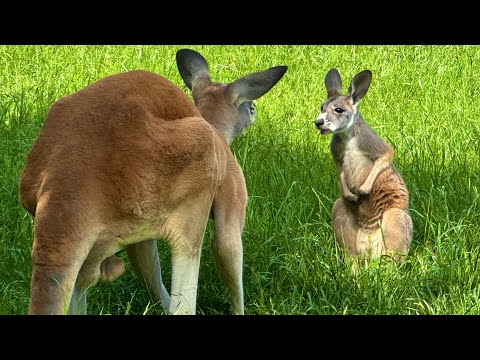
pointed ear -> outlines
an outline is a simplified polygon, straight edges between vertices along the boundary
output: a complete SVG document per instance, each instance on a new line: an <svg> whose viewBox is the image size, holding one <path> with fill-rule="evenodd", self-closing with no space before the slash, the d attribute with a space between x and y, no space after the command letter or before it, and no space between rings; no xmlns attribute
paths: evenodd
<svg viewBox="0 0 480 360"><path fill-rule="evenodd" d="M327 97L330 98L334 96L340 96L342 91L342 83L340 75L337 69L333 68L333 69L329 70L325 77L325 84L327 91Z"/></svg>
<svg viewBox="0 0 480 360"><path fill-rule="evenodd" d="M182 78L187 87L192 91L194 87L201 89L211 84L208 65L202 55L195 51L190 49L182 49L176 52L176 57L177 67Z"/></svg>
<svg viewBox="0 0 480 360"><path fill-rule="evenodd" d="M270 90L282 77L289 67L286 66L276 66L264 71L250 74L238 79L227 85L230 102L239 104L245 101L252 101L262 96Z"/></svg>
<svg viewBox="0 0 480 360"><path fill-rule="evenodd" d="M355 104L363 98L367 92L372 78L372 74L370 70L364 70L354 76L349 87L347 96L351 97L353 101L353 104Z"/></svg>

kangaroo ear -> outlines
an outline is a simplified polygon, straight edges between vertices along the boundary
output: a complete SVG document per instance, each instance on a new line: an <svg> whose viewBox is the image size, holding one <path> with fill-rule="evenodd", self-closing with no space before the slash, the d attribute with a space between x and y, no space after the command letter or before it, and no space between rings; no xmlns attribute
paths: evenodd
<svg viewBox="0 0 480 360"><path fill-rule="evenodd" d="M327 97L330 98L334 96L340 96L342 91L342 83L340 75L337 69L333 68L333 69L329 70L325 77L325 84L327 91Z"/></svg>
<svg viewBox="0 0 480 360"><path fill-rule="evenodd" d="M372 74L370 70L364 70L354 76L349 87L347 96L351 97L353 101L353 104L355 104L363 98L367 92L372 78Z"/></svg>
<svg viewBox="0 0 480 360"><path fill-rule="evenodd" d="M238 105L245 101L252 101L262 96L270 90L282 77L289 67L285 66L276 66L264 71L250 74L240 78L227 85L230 101Z"/></svg>
<svg viewBox="0 0 480 360"><path fill-rule="evenodd" d="M202 55L195 51L190 49L182 49L176 52L176 61L179 72L184 82L189 89L193 91L193 87L200 89L200 90L211 84L208 65L206 61Z"/></svg>

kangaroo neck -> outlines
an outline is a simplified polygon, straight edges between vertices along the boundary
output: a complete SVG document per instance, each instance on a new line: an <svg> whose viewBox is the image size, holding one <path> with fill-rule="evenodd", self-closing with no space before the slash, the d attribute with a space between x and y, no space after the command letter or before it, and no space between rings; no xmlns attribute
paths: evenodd
<svg viewBox="0 0 480 360"><path fill-rule="evenodd" d="M216 112L211 109L211 105L209 104L205 107L202 106L202 104L197 104L197 107L200 113L205 120L220 133L229 145L230 145L234 138L236 134L235 129L235 124L228 120L223 114ZM216 116L211 116L212 112Z"/></svg>

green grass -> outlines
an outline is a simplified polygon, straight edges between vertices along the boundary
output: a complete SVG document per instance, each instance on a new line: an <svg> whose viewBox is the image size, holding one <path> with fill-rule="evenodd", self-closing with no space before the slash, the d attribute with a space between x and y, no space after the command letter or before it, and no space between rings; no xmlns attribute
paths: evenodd
<svg viewBox="0 0 480 360"><path fill-rule="evenodd" d="M248 73L279 65L288 65L289 69L283 79L267 94L257 101L257 122L232 143L232 149L245 173L249 196L246 224L243 236L245 310L247 314L480 314L480 219L479 192L480 46L215 46L189 46L200 52L208 60L213 81L229 82ZM17 187L26 156L38 133L50 104L62 96L69 94L104 76L132 69L146 69L164 75L187 92L175 66L175 53L181 46L0 46L0 314L25 314L28 309L31 268L30 255L33 238L33 220L19 204ZM367 68L373 72L372 85L359 107L363 117L395 150L395 163L410 190L410 208L414 226L414 237L407 261L398 267L380 260L370 264L355 276L350 273L350 265L334 241L331 226L331 208L339 193L336 171L329 152L330 136L320 137L312 124L325 98L324 76L331 67L339 68L346 90L352 76ZM115 282L93 286L88 292L88 306L90 314L159 314L160 310L134 276L127 261L127 271ZM229 301L226 289L216 273L210 248L214 228L210 222L205 235L199 281L197 308L198 314L229 314ZM167 289L170 285L170 256L165 242L158 242Z"/></svg>

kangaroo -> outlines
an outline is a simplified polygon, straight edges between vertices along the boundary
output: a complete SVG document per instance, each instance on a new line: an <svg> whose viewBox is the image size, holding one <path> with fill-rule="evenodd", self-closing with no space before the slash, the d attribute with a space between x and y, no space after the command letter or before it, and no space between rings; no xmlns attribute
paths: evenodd
<svg viewBox="0 0 480 360"><path fill-rule="evenodd" d="M333 228L336 241L350 255L359 255L358 258L367 260L382 255L389 255L398 263L403 262L409 250L413 232L412 222L408 209L409 194L402 178L393 164L394 149L382 140L364 120L358 109L358 103L366 94L372 78L372 71L366 70L354 75L346 95L342 96L342 84L340 75L337 69L332 69L326 74L325 81L328 99L321 107L321 111L314 124L322 135L333 133L330 148L331 154L338 170L341 196L334 204L332 212Z"/></svg>
<svg viewBox="0 0 480 360"><path fill-rule="evenodd" d="M34 218L29 314L87 314L87 289L98 281L112 281L123 273L125 266L116 253L126 248L134 271L155 299L161 303L165 314L195 314L201 247L208 219L213 217L215 232L212 247L216 266L230 293L233 314L244 314L242 272L243 252L241 236L246 213L247 191L243 173L230 149L231 141L255 120L254 100L264 95L279 81L287 70L285 65L247 75L227 84L212 82L207 62L199 53L189 49L181 49L176 54L177 67L184 82L193 94L193 101L178 87L164 77L148 71L136 70L105 77L68 96L61 98L50 107L39 135L30 151L20 180L19 189L21 203ZM171 252L172 272L170 295L163 284L156 239L166 240Z"/></svg>

